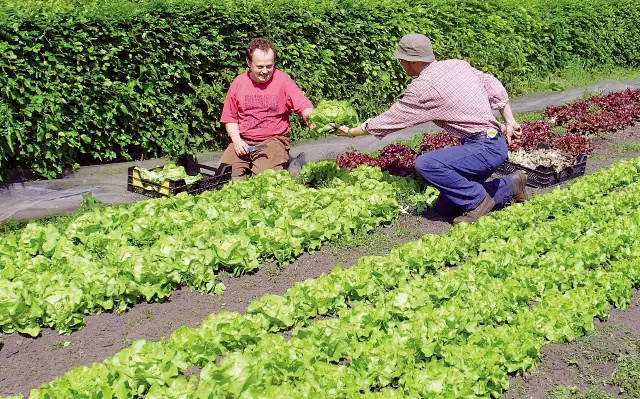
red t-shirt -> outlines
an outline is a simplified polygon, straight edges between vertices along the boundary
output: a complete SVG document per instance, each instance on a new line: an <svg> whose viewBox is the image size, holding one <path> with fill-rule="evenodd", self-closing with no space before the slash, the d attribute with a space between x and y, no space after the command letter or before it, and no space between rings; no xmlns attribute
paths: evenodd
<svg viewBox="0 0 640 399"><path fill-rule="evenodd" d="M301 116L303 110L313 106L311 102L287 74L275 68L271 79L267 83L260 84L253 81L248 72L238 75L231 84L226 96L221 119L222 123L238 123L241 137L249 140L262 141L274 136L287 135L290 129L289 115L294 111Z"/></svg>

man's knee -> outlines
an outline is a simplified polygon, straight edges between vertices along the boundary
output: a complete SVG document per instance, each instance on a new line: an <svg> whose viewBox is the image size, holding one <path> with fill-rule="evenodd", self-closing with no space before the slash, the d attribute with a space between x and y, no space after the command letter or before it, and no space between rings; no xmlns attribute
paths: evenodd
<svg viewBox="0 0 640 399"><path fill-rule="evenodd" d="M249 158L247 154L247 156L239 157L235 152L234 148L231 143L225 150L221 156L220 163L230 164L232 168L232 178L235 178L247 175L250 171L249 166Z"/></svg>
<svg viewBox="0 0 640 399"><path fill-rule="evenodd" d="M436 160L427 153L422 155L418 156L414 164L414 168L418 174L426 178L432 173L437 172L435 171L441 170L442 166L441 163Z"/></svg>

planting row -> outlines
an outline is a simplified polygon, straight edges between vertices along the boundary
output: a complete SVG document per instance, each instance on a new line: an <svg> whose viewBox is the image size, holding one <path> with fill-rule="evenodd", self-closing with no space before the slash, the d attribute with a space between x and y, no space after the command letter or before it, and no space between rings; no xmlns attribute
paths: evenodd
<svg viewBox="0 0 640 399"><path fill-rule="evenodd" d="M309 188L291 178L286 172L266 172L252 179L231 183L221 190L196 196L179 195L173 198L143 201L124 207L106 207L87 212L66 225L31 223L20 231L5 235L0 243L0 327L7 333L16 331L36 336L42 326L52 327L64 334L83 326L85 315L115 308L122 310L141 299L148 301L166 299L177 286L184 284L203 292L218 293L225 288L217 277L219 270L238 275L258 268L263 260L286 262L293 260L304 251L313 251L326 241L364 231L394 220L400 209L400 203L407 201L423 207L433 202L437 194L434 188L424 189L413 180L389 176L374 168L362 168L351 173L341 172L324 181L322 189ZM313 175L314 165L305 169L304 175Z"/></svg>
<svg viewBox="0 0 640 399"><path fill-rule="evenodd" d="M345 270L336 268L329 274L294 285L284 296L267 295L251 304L246 315L225 312L213 315L198 328L181 327L169 339L156 342L139 341L104 362L76 369L30 393L32 398L75 397L268 397L305 396L470 397L497 395L506 387L508 372L526 370L534 363L544 342L570 340L592 327L593 317L604 313L610 301L621 307L628 301L640 271L635 265L640 252L636 238L640 230L639 164L635 161L624 161L560 189L481 219L473 225L460 224L445 235L428 235L418 241L397 247L386 257L363 257L357 265ZM185 378L184 371L193 366L202 367L199 378ZM295 327L289 340L277 333ZM450 264L458 267L439 271Z"/></svg>
<svg viewBox="0 0 640 399"><path fill-rule="evenodd" d="M494 252L463 263L453 272L422 281L415 280L370 301L351 303L333 318L315 322L294 330L290 340L273 333L256 344L229 354L216 366L215 359L208 359L201 374L201 383L184 393L195 393L195 397L218 396L240 396L246 393L271 397L286 396L287 392L313 393L318 396L352 397L390 387L403 397L429 396L462 397L498 395L508 382L507 371L526 370L534 363L545 340L572 339L591 326L593 316L601 313L608 303L599 296L591 297L590 292L609 288L607 294L621 304L629 301L632 285L626 275L638 276L638 268L633 269L630 262L602 273L598 268L621 251L637 255L640 248L635 242L640 220L637 216L628 218L624 229L611 236L617 221L612 217L597 221L598 209L592 208L589 223L582 225L594 233L565 248L557 243L574 235L555 234L550 237L544 232L528 234L528 238L542 244L549 238L556 240L552 248L536 247L536 251L511 251L524 256L507 263ZM564 314L544 305L574 293L581 299ZM425 374L425 386L412 385L410 375L433 366L442 371L436 376ZM621 216L629 215L640 200L636 193L633 200L611 202ZM505 329L519 332L516 338L501 334L491 339L492 334ZM495 242L495 249L504 251L512 241ZM518 336L526 332L531 339L525 340ZM531 303L536 304L531 321ZM568 231L578 233L582 228L572 228ZM599 257L589 259L595 252Z"/></svg>
<svg viewBox="0 0 640 399"><path fill-rule="evenodd" d="M592 97L588 99L561 106L547 108L544 113L551 123L555 125L566 125L568 133L574 133L583 135L604 132L612 132L632 125L640 119L640 89L634 90L628 89L622 92L615 92L605 95Z"/></svg>
<svg viewBox="0 0 640 399"><path fill-rule="evenodd" d="M522 123L523 137L519 143L512 143L509 147L509 161L534 169L538 165L560 168L566 164L571 165L578 154L590 153L592 149L591 141L589 137L577 134L569 133L557 136L553 136L551 126L544 121L526 122ZM393 175L406 176L414 173L414 164L418 154L453 146L461 145L462 141L446 132L440 132L436 134L424 134L418 150L401 144L391 144L383 148L377 157L357 151L345 152L337 157L336 161L339 166L352 169L362 165L377 166ZM534 152L540 143L548 144L545 149ZM528 160L535 163L535 165L528 164Z"/></svg>

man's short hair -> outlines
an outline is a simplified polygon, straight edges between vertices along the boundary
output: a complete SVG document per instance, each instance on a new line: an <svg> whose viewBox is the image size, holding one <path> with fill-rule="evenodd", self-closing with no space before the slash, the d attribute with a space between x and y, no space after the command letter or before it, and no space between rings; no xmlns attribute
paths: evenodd
<svg viewBox="0 0 640 399"><path fill-rule="evenodd" d="M252 60L252 56L254 51L258 49L266 53L270 50L272 50L274 54L274 61L277 54L275 48L273 44L269 39L263 38L256 38L251 41L248 46L246 52L246 56L250 63Z"/></svg>

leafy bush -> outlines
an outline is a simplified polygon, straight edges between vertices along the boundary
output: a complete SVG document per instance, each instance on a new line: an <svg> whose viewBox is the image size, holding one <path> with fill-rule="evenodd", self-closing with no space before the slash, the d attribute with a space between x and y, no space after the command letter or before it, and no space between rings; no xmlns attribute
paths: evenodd
<svg viewBox="0 0 640 399"><path fill-rule="evenodd" d="M529 0L524 4L511 0L484 2L480 0L410 2L390 0L257 0L119 0L95 1L61 0L54 2L5 0L0 10L0 98L0 171L23 169L48 178L58 176L66 165L98 163L217 148L226 140L218 119L227 87L235 75L245 69L244 50L251 37L264 36L272 37L279 51L278 66L293 77L311 99L349 99L363 119L376 114L392 103L405 87L406 77L392 55L399 37L414 30L431 36L438 58L463 58L501 79L513 95L530 75L555 71L578 57L593 63L639 64L638 44L640 7L636 0L596 0L585 3L579 0ZM292 133L293 140L308 134L296 119Z"/></svg>

